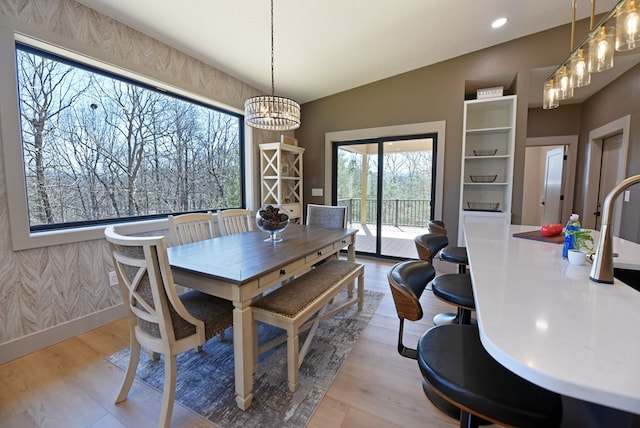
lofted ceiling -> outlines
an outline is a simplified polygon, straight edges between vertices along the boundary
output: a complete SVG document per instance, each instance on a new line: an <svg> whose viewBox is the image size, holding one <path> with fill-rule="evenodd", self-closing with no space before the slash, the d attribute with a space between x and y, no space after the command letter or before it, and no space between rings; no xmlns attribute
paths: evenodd
<svg viewBox="0 0 640 428"><path fill-rule="evenodd" d="M356 87L571 22L571 0L465 0L454 2L450 0L274 0L275 93L304 103ZM76 0L81 3L192 56L267 93L271 93L270 0ZM532 104L541 103L542 84L555 67L532 70ZM611 81L610 74L604 77L595 76L593 85L576 92L576 103L598 89L598 80ZM590 0L578 0L577 19L588 18L592 9ZM616 4L618 0L601 0L596 3L596 14L604 13ZM509 18L507 24L500 29L491 29L491 21L502 16ZM616 65L615 69L618 74L637 63L630 60L627 68Z"/></svg>

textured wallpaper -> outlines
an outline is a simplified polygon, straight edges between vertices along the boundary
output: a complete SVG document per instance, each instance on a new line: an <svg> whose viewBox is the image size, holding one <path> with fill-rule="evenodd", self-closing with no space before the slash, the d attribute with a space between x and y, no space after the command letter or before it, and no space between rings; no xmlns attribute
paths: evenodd
<svg viewBox="0 0 640 428"><path fill-rule="evenodd" d="M92 241L14 252L11 247L6 186L15 184L6 182L3 159L0 158L0 344L92 313L112 306L121 302L117 289L109 287L107 278L111 263L105 240ZM127 62L141 65L153 75L164 75L170 81L180 80L186 89L196 89L199 93L231 106L242 108L245 99L256 94L255 89L229 76L71 0L0 0L0 21L28 35L31 28L37 28L38 34L47 33L91 49L105 52L106 57L120 58ZM0 79L0 84L7 84L7 79Z"/></svg>

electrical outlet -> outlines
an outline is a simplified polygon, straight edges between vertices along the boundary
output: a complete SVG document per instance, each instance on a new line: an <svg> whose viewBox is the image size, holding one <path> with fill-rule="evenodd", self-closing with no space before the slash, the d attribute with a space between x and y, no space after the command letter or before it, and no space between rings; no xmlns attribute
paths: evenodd
<svg viewBox="0 0 640 428"><path fill-rule="evenodd" d="M109 284L110 286L114 286L118 285L118 279L115 271L110 271L108 275L109 279Z"/></svg>

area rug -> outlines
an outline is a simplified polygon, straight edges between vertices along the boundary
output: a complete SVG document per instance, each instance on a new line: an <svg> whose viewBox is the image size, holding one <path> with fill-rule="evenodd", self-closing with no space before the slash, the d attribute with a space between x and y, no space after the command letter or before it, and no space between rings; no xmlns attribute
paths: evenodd
<svg viewBox="0 0 640 428"><path fill-rule="evenodd" d="M245 411L240 410L235 402L234 365L231 331L227 331L223 342L215 338L206 343L202 352L189 351L177 356L177 378L175 400L222 428L243 427L304 427L307 423L381 301L385 293L366 291L362 311L357 311L357 306L353 306L321 322L305 358L300 368L299 385L295 394L289 391L287 381L286 342L260 355L258 372L254 375L253 398L250 408ZM158 391L162 391L164 371L163 359L153 363L143 351L135 378L146 383ZM260 323L259 330L260 344L282 334L283 330ZM128 347L108 357L109 361L125 371L129 356ZM346 294L337 296L335 304L346 298ZM304 340L304 333L299 342Z"/></svg>

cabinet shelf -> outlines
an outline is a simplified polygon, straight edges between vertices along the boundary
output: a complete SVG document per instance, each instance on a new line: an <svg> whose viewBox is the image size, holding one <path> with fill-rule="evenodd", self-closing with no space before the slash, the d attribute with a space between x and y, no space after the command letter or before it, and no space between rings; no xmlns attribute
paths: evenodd
<svg viewBox="0 0 640 428"><path fill-rule="evenodd" d="M493 128L486 128L468 129L465 131L467 135L474 134L493 134L506 133L512 130L512 127L497 127Z"/></svg>
<svg viewBox="0 0 640 428"><path fill-rule="evenodd" d="M470 156L465 156L464 158L465 160L476 161L485 161L489 159L509 159L512 157L508 155L500 155L496 154L498 155L484 156L474 156L476 155Z"/></svg>
<svg viewBox="0 0 640 428"><path fill-rule="evenodd" d="M295 222L300 222L302 214L303 192L302 178L303 158L304 148L280 143L264 143L260 146L261 188L261 205L279 205L282 210L287 212L291 220Z"/></svg>

